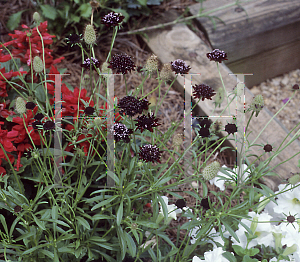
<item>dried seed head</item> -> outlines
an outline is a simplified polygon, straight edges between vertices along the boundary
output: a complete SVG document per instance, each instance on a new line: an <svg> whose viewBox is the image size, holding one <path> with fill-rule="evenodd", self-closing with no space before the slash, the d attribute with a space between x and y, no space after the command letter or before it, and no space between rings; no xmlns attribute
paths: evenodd
<svg viewBox="0 0 300 262"><path fill-rule="evenodd" d="M84 33L84 39L86 44L90 45L95 44L96 40L96 33L93 27L93 25L90 25L90 24L86 26Z"/></svg>
<svg viewBox="0 0 300 262"><path fill-rule="evenodd" d="M216 177L218 173L220 170L220 163L217 161L215 161L205 167L203 171L203 176L205 180L210 180Z"/></svg>
<svg viewBox="0 0 300 262"><path fill-rule="evenodd" d="M146 66L145 67L148 72L152 73L157 71L159 63L158 58L156 55L152 54L147 60L146 62Z"/></svg>
<svg viewBox="0 0 300 262"><path fill-rule="evenodd" d="M18 97L16 100L16 111L20 114L26 113L26 102L22 97Z"/></svg>
<svg viewBox="0 0 300 262"><path fill-rule="evenodd" d="M252 101L249 107L250 110L255 112L256 113L256 117L258 116L259 112L263 109L264 105L264 101L263 96L259 94L259 95L256 96Z"/></svg>
<svg viewBox="0 0 300 262"><path fill-rule="evenodd" d="M170 64L164 64L160 73L160 77L163 81L167 81L171 79L172 73L172 65Z"/></svg>
<svg viewBox="0 0 300 262"><path fill-rule="evenodd" d="M35 56L33 62L33 68L36 73L40 73L43 72L44 68L44 66L43 62L41 58L37 56Z"/></svg>
<svg viewBox="0 0 300 262"><path fill-rule="evenodd" d="M174 147L182 145L183 141L183 134L175 134L175 136L173 138L173 145Z"/></svg>
<svg viewBox="0 0 300 262"><path fill-rule="evenodd" d="M41 18L38 12L34 12L33 17L34 22L39 23L40 23L41 19Z"/></svg>
<svg viewBox="0 0 300 262"><path fill-rule="evenodd" d="M225 91L223 87L219 87L217 90L217 92L215 96L215 103L218 105L222 105L220 104L224 101L225 95Z"/></svg>

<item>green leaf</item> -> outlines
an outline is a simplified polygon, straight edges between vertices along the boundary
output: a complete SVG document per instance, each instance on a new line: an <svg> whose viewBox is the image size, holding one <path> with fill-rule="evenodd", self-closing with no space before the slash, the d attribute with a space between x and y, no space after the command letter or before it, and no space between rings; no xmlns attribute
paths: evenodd
<svg viewBox="0 0 300 262"><path fill-rule="evenodd" d="M3 215L1 213L0 217L1 223L2 224L7 235L7 238L9 236L8 229L6 222L6 221Z"/></svg>
<svg viewBox="0 0 300 262"><path fill-rule="evenodd" d="M123 198L120 203L120 205L117 212L117 221L116 219L117 226L120 226L122 220L123 214Z"/></svg>
<svg viewBox="0 0 300 262"><path fill-rule="evenodd" d="M136 256L136 245L134 241L130 235L129 235L126 231L124 235L127 243L127 245L128 249L131 256L134 257Z"/></svg>
<svg viewBox="0 0 300 262"><path fill-rule="evenodd" d="M22 10L16 13L11 15L8 20L7 25L6 23L7 28L11 31L17 28L20 23L21 20L21 16L24 11L27 11L27 8L26 10Z"/></svg>
<svg viewBox="0 0 300 262"><path fill-rule="evenodd" d="M20 255L23 256L24 256L24 255L32 253L37 250L47 246L49 244L47 243L43 244L41 244L31 248L25 251Z"/></svg>
<svg viewBox="0 0 300 262"><path fill-rule="evenodd" d="M237 255L242 256L242 257L246 254L246 250L243 248L237 245L232 245L232 247Z"/></svg>
<svg viewBox="0 0 300 262"><path fill-rule="evenodd" d="M158 196L159 200L162 207L163 212L164 216L164 223L167 223L168 213L167 205L166 204L162 197L159 195Z"/></svg>
<svg viewBox="0 0 300 262"><path fill-rule="evenodd" d="M226 252L222 253L222 256L226 258L228 261L235 262L237 261L233 254L232 254L229 252Z"/></svg>
<svg viewBox="0 0 300 262"><path fill-rule="evenodd" d="M54 259L54 254L51 252L45 249L42 249L39 251L51 259Z"/></svg>
<svg viewBox="0 0 300 262"><path fill-rule="evenodd" d="M91 210L92 211L96 209L106 205L108 204L118 197L120 196L115 195L117 196L113 196L108 199L101 202L95 205Z"/></svg>
<svg viewBox="0 0 300 262"><path fill-rule="evenodd" d="M84 3L86 4L81 4L79 8L77 9L75 13L80 12L80 16L87 18L89 18L90 17L92 12L92 8L90 4L88 3Z"/></svg>
<svg viewBox="0 0 300 262"><path fill-rule="evenodd" d="M40 102L45 103L46 99L45 88L41 85L40 85L35 89L37 90L34 90L36 98L40 101Z"/></svg>
<svg viewBox="0 0 300 262"><path fill-rule="evenodd" d="M89 230L90 228L90 226L88 222L82 217L75 217L76 220L84 227Z"/></svg>
<svg viewBox="0 0 300 262"><path fill-rule="evenodd" d="M119 243L121 250L121 259L122 261L125 257L126 251L127 244L126 246L126 241L124 237L124 233L121 227L119 226L116 227L117 231L118 239L119 239Z"/></svg>
<svg viewBox="0 0 300 262"><path fill-rule="evenodd" d="M150 228L154 228L155 229L159 228L159 225L153 222L145 221L136 221L137 224L143 226Z"/></svg>
<svg viewBox="0 0 300 262"><path fill-rule="evenodd" d="M46 230L46 229L43 222L41 222L33 213L32 215L35 222L38 226L40 228L44 230Z"/></svg>
<svg viewBox="0 0 300 262"><path fill-rule="evenodd" d="M259 260L257 259L253 259L251 258L247 255L246 254L243 258L242 262L256 262Z"/></svg>
<svg viewBox="0 0 300 262"><path fill-rule="evenodd" d="M235 240L239 243L240 243L240 241L237 236L233 229L225 222L222 220L221 221L221 222L225 227L227 230L231 235L232 236L233 236Z"/></svg>
<svg viewBox="0 0 300 262"><path fill-rule="evenodd" d="M40 6L42 10L43 16L52 20L55 20L57 16L57 12L55 8L51 6L46 4L47 5L40 5Z"/></svg>
<svg viewBox="0 0 300 262"><path fill-rule="evenodd" d="M52 219L57 220L58 218L58 206L54 205L52 208Z"/></svg>

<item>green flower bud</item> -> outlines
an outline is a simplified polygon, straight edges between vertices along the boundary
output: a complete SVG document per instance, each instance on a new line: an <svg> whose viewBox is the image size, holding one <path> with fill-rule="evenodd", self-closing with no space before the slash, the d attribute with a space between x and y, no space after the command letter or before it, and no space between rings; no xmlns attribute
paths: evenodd
<svg viewBox="0 0 300 262"><path fill-rule="evenodd" d="M257 95L252 101L249 108L250 110L255 112L256 113L256 117L257 117L259 113L262 109L264 106L264 100L262 95Z"/></svg>
<svg viewBox="0 0 300 262"><path fill-rule="evenodd" d="M298 174L295 175L288 179L288 182L293 185L294 185L300 182L300 175Z"/></svg>
<svg viewBox="0 0 300 262"><path fill-rule="evenodd" d="M95 125L100 126L103 122L101 118L100 117L96 117L94 120Z"/></svg>
<svg viewBox="0 0 300 262"><path fill-rule="evenodd" d="M20 114L26 113L26 102L22 97L18 97L16 101L16 111Z"/></svg>
<svg viewBox="0 0 300 262"><path fill-rule="evenodd" d="M41 19L41 18L38 12L34 12L33 17L34 22L39 23L40 23Z"/></svg>
<svg viewBox="0 0 300 262"><path fill-rule="evenodd" d="M225 95L225 91L223 87L219 87L217 90L217 92L215 96L215 103L220 106L223 101L224 101Z"/></svg>
<svg viewBox="0 0 300 262"><path fill-rule="evenodd" d="M215 161L205 167L203 171L203 176L205 180L210 180L216 177L218 172L219 172L221 167L219 162L217 161Z"/></svg>
<svg viewBox="0 0 300 262"><path fill-rule="evenodd" d="M96 40L96 33L92 25L87 25L84 32L84 39L86 44L90 45L95 44Z"/></svg>
<svg viewBox="0 0 300 262"><path fill-rule="evenodd" d="M253 221L251 224L250 228L253 234L255 233L257 227L257 223L258 219L259 218L255 217L254 216Z"/></svg>
<svg viewBox="0 0 300 262"><path fill-rule="evenodd" d="M33 62L33 68L36 73L40 73L43 72L44 68L44 66L43 62L41 58L37 56L35 56Z"/></svg>

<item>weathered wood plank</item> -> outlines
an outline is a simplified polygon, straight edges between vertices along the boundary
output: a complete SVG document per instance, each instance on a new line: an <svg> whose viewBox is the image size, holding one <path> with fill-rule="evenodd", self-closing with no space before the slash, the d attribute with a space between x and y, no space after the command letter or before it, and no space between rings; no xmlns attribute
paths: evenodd
<svg viewBox="0 0 300 262"><path fill-rule="evenodd" d="M255 75L246 81L246 85L250 87L265 80L298 68L300 67L300 60L291 58L291 53L300 49L300 1L296 0L256 0L241 4L243 9L235 9L238 7L229 7L211 14L219 18L224 22L216 20L215 26L210 19L206 17L202 17L197 19L206 31L209 39L213 47L221 49L228 53L229 59L225 64L232 70L242 65L243 72L250 72ZM233 2L230 0L210 0L203 3L204 12L212 10L217 6L221 6ZM201 4L195 4L190 7L191 14L197 14ZM282 60L288 61L286 64ZM258 65L253 68L253 64ZM290 47L294 47L291 51Z"/></svg>
<svg viewBox="0 0 300 262"><path fill-rule="evenodd" d="M198 84L205 83L216 89L222 85L217 68L216 62L210 62L206 57L206 53L211 51L186 25L177 25L170 28L162 30L155 30L148 33L149 41L144 38L144 40L148 45L152 52L158 56L162 63L168 63L177 59L184 59L192 68L190 73L201 73L201 75L192 75L192 84ZM273 119L264 131L254 143L264 145L267 143L272 144L275 151L287 135L287 133L278 120ZM272 114L264 108L256 119L255 116L250 123L249 130L250 133L248 138L250 142L255 140L259 133L271 118ZM274 167L300 151L300 143L296 140L270 163L270 167ZM277 167L273 170L283 179L289 177L291 172L298 172L297 160L294 158ZM237 78L228 74L232 73L222 62L219 67L227 92L231 91L237 85ZM220 110L213 112L212 101L204 100L206 101L200 101L198 105L201 109L204 115L210 116L219 114ZM274 190L281 181L281 179L270 177L266 177L266 184ZM179 76L174 87L184 93L184 76ZM251 103L253 96L249 89L245 87L245 95L246 107ZM261 155L263 152L261 147L251 147L249 154L254 154ZM236 105L233 102L230 107L231 112L235 112ZM246 122L249 118L251 114L245 114ZM235 148L235 142L231 141L231 145ZM222 105L221 110L226 104L226 100ZM260 158L263 160L267 157L266 155ZM284 145L291 139L287 139ZM223 135L228 135L224 131ZM248 160L253 161L253 157ZM191 89L188 94L191 95ZM170 14L165 16L171 17ZM250 79L251 76L245 77ZM229 114L227 111L225 115Z"/></svg>

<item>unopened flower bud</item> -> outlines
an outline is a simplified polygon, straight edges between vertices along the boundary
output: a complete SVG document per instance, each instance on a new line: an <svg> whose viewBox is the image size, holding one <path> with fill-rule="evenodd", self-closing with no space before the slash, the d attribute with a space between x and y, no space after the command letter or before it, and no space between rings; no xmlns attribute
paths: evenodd
<svg viewBox="0 0 300 262"><path fill-rule="evenodd" d="M256 217L254 217L252 222L250 228L253 234L255 233L257 226L258 218Z"/></svg>
<svg viewBox="0 0 300 262"><path fill-rule="evenodd" d="M110 65L108 62L104 62L101 67L101 72L104 74L112 74L112 70L107 66L111 66ZM102 75L106 78L107 78L107 75Z"/></svg>
<svg viewBox="0 0 300 262"><path fill-rule="evenodd" d="M147 59L146 63L146 67L145 65L146 70L150 72L150 73L155 72L157 71L159 62L157 56L153 54Z"/></svg>
<svg viewBox="0 0 300 262"><path fill-rule="evenodd" d="M34 12L33 17L34 22L39 23L40 23L41 19L41 18L38 12Z"/></svg>
<svg viewBox="0 0 300 262"><path fill-rule="evenodd" d="M217 161L215 161L205 167L203 171L203 176L205 180L210 180L216 177L218 173L219 172L221 167L219 162Z"/></svg>
<svg viewBox="0 0 300 262"><path fill-rule="evenodd" d="M96 117L94 120L95 125L100 126L103 122L101 118L100 117Z"/></svg>
<svg viewBox="0 0 300 262"><path fill-rule="evenodd" d="M84 39L86 44L90 45L95 44L96 40L96 33L93 27L93 25L87 25L84 32Z"/></svg>
<svg viewBox="0 0 300 262"><path fill-rule="evenodd" d="M220 106L223 101L225 97L225 91L223 87L219 87L217 90L217 92L215 96L215 103Z"/></svg>
<svg viewBox="0 0 300 262"><path fill-rule="evenodd" d="M288 182L293 185L294 185L300 182L300 175L298 174L295 175L288 179Z"/></svg>
<svg viewBox="0 0 300 262"><path fill-rule="evenodd" d="M171 79L172 73L172 65L170 64L164 64L162 69L160 73L160 77L163 81L167 81Z"/></svg>
<svg viewBox="0 0 300 262"><path fill-rule="evenodd" d="M252 101L249 108L251 109L249 110L256 112L256 117L258 116L259 112L263 109L264 105L264 101L263 96L259 94L259 95L256 96Z"/></svg>
<svg viewBox="0 0 300 262"><path fill-rule="evenodd" d="M26 113L26 102L22 97L18 97L16 100L16 111L20 114Z"/></svg>
<svg viewBox="0 0 300 262"><path fill-rule="evenodd" d="M33 68L36 73L40 73L43 72L44 68L44 66L43 62L41 58L37 56L35 56L33 62Z"/></svg>

